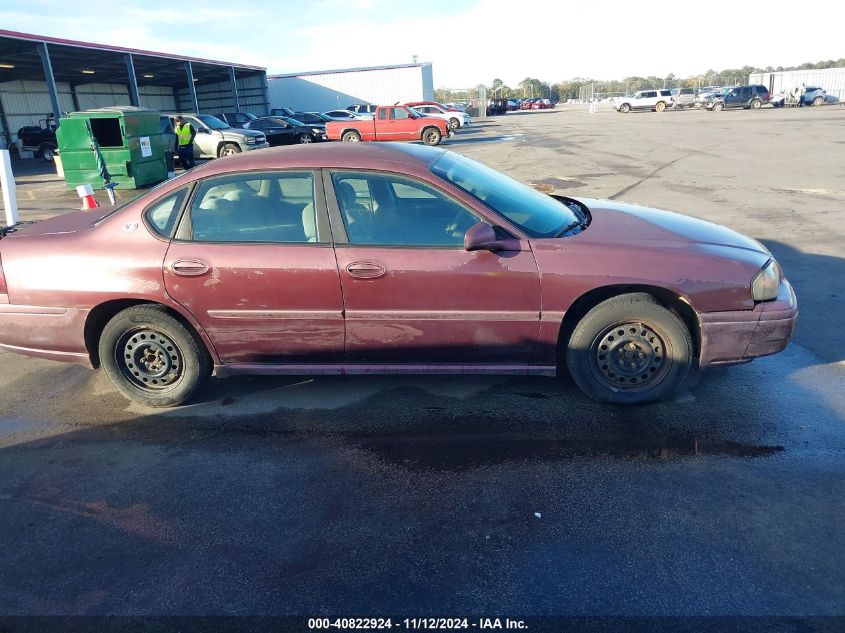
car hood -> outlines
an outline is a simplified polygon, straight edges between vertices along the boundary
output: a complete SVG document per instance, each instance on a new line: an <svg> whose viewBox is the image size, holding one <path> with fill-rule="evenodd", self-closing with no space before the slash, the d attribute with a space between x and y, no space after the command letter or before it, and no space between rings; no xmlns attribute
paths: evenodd
<svg viewBox="0 0 845 633"><path fill-rule="evenodd" d="M591 240L614 241L647 241L652 243L709 245L747 251L770 257L769 251L759 242L721 225L677 213L632 204L605 200L577 198L590 209L592 219L588 228L580 234Z"/></svg>
<svg viewBox="0 0 845 633"><path fill-rule="evenodd" d="M236 137L240 136L251 137L256 137L256 138L265 136L264 132L249 129L237 128L228 128L230 129L223 130L224 136Z"/></svg>

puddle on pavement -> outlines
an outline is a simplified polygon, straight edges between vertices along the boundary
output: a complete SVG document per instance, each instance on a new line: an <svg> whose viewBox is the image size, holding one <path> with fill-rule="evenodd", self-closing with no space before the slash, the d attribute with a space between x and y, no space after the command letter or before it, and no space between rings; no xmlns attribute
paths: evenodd
<svg viewBox="0 0 845 633"><path fill-rule="evenodd" d="M578 457L607 457L643 461L664 461L680 457L717 455L745 458L770 456L784 451L782 446L751 445L728 441L708 441L696 439L656 440L645 438L621 438L604 441L547 439L532 437L481 437L473 435L454 436L388 436L357 438L353 441L356 447L373 453L383 460L414 470L460 470L518 462L556 461Z"/></svg>

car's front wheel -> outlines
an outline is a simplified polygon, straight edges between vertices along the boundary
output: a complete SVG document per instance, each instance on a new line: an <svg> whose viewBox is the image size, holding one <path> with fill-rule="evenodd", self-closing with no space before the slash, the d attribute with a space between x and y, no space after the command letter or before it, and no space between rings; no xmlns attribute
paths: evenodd
<svg viewBox="0 0 845 633"><path fill-rule="evenodd" d="M631 108L630 104L625 103L620 106L619 111L619 112L623 113L627 113L630 112Z"/></svg>
<svg viewBox="0 0 845 633"><path fill-rule="evenodd" d="M449 128L453 130L455 130L459 128L461 124L459 120L455 117L451 117L449 120Z"/></svg>
<svg viewBox="0 0 845 633"><path fill-rule="evenodd" d="M566 353L567 366L574 381L585 394L598 401L616 404L637 404L659 400L668 396L683 382L691 366L693 355L692 339L686 326L678 316L661 305L650 295L643 293L631 293L607 299L590 310L576 326L568 342Z"/></svg>
<svg viewBox="0 0 845 633"><path fill-rule="evenodd" d="M147 406L156 407L176 406L186 402L211 373L211 362L207 353L195 336L180 322L159 305L139 305L121 311L110 320L102 332L99 343L99 356L104 371L116 389L129 399Z"/></svg>
<svg viewBox="0 0 845 633"><path fill-rule="evenodd" d="M224 143L220 148L218 152L218 157L221 158L238 154L242 151L240 147L237 143L230 143Z"/></svg>
<svg viewBox="0 0 845 633"><path fill-rule="evenodd" d="M312 143L313 139L311 135L304 133L299 135L298 140L299 144L308 144Z"/></svg>
<svg viewBox="0 0 845 633"><path fill-rule="evenodd" d="M721 102L717 102L713 104L712 109L714 111L722 111L724 108L724 104Z"/></svg>
<svg viewBox="0 0 845 633"><path fill-rule="evenodd" d="M825 100L823 96L818 96L814 99L813 104L815 106L820 106L824 104Z"/></svg>

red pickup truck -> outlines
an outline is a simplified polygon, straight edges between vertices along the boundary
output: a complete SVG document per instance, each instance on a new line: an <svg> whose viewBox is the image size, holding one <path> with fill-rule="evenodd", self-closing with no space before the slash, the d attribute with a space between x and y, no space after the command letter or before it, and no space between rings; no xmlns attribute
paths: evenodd
<svg viewBox="0 0 845 633"><path fill-rule="evenodd" d="M444 136L451 136L446 120L424 117L405 106L379 106L374 114L374 118L369 120L329 121L326 125L326 133L328 140L341 140L346 142L369 141L400 141L421 140L427 145L438 145Z"/></svg>

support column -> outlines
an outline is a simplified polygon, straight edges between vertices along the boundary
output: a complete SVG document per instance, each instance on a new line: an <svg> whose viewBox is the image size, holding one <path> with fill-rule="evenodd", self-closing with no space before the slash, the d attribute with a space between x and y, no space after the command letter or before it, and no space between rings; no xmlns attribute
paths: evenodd
<svg viewBox="0 0 845 633"><path fill-rule="evenodd" d="M128 53L124 55L127 68L129 90L130 96L130 104L136 107L140 107L140 100L139 93L134 65L133 57L131 53Z"/></svg>
<svg viewBox="0 0 845 633"><path fill-rule="evenodd" d="M265 115L269 117L270 113L269 90L266 72L262 71L260 72L263 85L264 102L265 110Z"/></svg>
<svg viewBox="0 0 845 633"><path fill-rule="evenodd" d="M41 42L36 44L37 49L41 58L45 79L53 110L53 114L57 123L59 122L61 115L61 108L51 63L47 43Z"/></svg>
<svg viewBox="0 0 845 633"><path fill-rule="evenodd" d="M192 63L189 61L185 61L185 66L187 77L188 89L190 101L190 105L192 106L192 112L199 113L199 109L195 85L193 80L194 78L192 68Z"/></svg>
<svg viewBox="0 0 845 633"><path fill-rule="evenodd" d="M229 69L229 73L233 103L234 111L236 112L240 112L240 108L239 101L236 78L235 71L234 67L230 66Z"/></svg>

